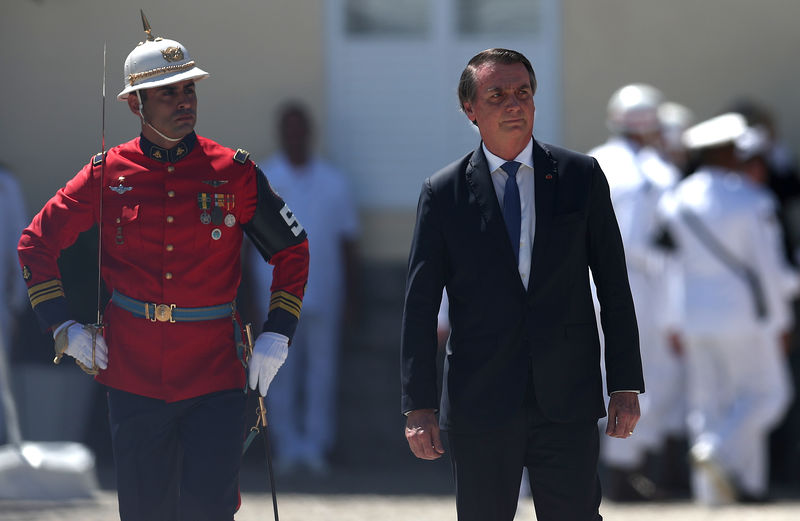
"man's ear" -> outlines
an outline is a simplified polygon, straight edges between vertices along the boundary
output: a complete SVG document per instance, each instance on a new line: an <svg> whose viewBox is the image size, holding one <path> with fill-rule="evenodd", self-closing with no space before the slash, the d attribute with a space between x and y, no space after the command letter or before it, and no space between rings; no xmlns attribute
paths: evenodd
<svg viewBox="0 0 800 521"><path fill-rule="evenodd" d="M470 102L465 101L462 107L465 114L467 115L468 119L474 123L476 123L476 116L475 116L473 108Z"/></svg>
<svg viewBox="0 0 800 521"><path fill-rule="evenodd" d="M127 100L128 105L131 112L138 116L139 116L139 101L138 94L134 93L129 93Z"/></svg>

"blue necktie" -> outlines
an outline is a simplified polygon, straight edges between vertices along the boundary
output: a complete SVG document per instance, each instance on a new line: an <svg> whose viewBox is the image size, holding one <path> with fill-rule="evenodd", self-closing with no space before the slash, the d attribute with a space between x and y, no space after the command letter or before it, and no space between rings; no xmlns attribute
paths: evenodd
<svg viewBox="0 0 800 521"><path fill-rule="evenodd" d="M503 216L505 221L511 244L515 254L515 258L519 261L519 254L521 227L521 208L519 188L517 182L516 175L521 163L515 161L509 161L500 166L508 175L504 190L503 207Z"/></svg>

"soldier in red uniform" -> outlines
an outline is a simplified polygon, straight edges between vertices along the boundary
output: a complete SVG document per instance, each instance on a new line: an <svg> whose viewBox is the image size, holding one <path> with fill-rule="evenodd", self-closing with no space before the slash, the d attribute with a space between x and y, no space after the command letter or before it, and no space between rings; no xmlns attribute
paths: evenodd
<svg viewBox="0 0 800 521"><path fill-rule="evenodd" d="M209 75L192 61L186 48L177 41L153 37L146 23L147 40L132 51L125 62L125 88L118 96L141 121L141 136L98 155L50 199L21 235L18 251L31 302L43 328L53 332L58 357L67 353L108 388L109 411L121 520L232 520L239 503L238 476L244 435L246 384L264 395L285 357L299 318L308 269L308 245L304 229L243 150L234 151L194 133L197 101L194 82ZM99 222L101 233L101 274L111 299L105 310L103 334L70 319L56 259L79 235ZM234 301L240 281L240 252L244 231L275 270L269 312L247 368L241 350L241 331Z"/></svg>

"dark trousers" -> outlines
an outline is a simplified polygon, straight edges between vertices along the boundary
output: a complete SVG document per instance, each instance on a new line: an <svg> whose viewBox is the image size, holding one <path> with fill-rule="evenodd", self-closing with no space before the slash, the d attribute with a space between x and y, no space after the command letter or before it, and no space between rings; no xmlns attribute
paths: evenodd
<svg viewBox="0 0 800 521"><path fill-rule="evenodd" d="M188 520L231 521L239 504L238 480L245 427L245 394L241 389L214 393L182 401L170 403L117 390L110 389L108 393L109 415L116 472L120 521L167 521Z"/></svg>
<svg viewBox="0 0 800 521"><path fill-rule="evenodd" d="M516 513L523 467L528 468L531 491L538 521L602 521L598 511L601 498L601 492L597 474L599 439L596 421L576 423L554 423L546 420L533 399L506 425L493 431L469 434L448 432L451 457L456 484L456 502L459 521L512 521Z"/></svg>

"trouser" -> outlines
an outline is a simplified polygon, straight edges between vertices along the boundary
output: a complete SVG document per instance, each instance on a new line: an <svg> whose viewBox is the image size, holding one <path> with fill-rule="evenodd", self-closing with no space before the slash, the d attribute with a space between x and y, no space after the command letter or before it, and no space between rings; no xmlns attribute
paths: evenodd
<svg viewBox="0 0 800 521"><path fill-rule="evenodd" d="M239 505L238 477L245 430L245 395L241 389L213 393L177 402L170 403L117 390L111 388L108 393L109 415L116 472L119 507L121 521L171 521L186 520L231 521Z"/></svg>
<svg viewBox="0 0 800 521"><path fill-rule="evenodd" d="M336 314L310 313L303 315L293 338L289 356L270 387L268 398L272 423L272 429L278 456L285 460L322 458L334 446L337 414L335 410L338 372L340 327Z"/></svg>
<svg viewBox="0 0 800 521"><path fill-rule="evenodd" d="M710 449L714 458L744 491L753 494L762 494L766 491L768 479L766 449L766 437L769 431L780 419L790 399L790 390L787 384L785 363L775 344L767 339L761 331L747 334L686 335L689 416L688 423L691 443L706 444ZM703 483L704 477L695 475L693 481L696 494L702 501L708 488Z"/></svg>
<svg viewBox="0 0 800 521"><path fill-rule="evenodd" d="M544 418L535 401L522 409L508 424L493 431L469 434L448 432L451 458L456 484L456 502L459 521L513 521L516 512L523 466L528 468L530 487L538 521L600 521L599 508L601 493L597 472L599 444L596 421L572 423L554 423Z"/></svg>

